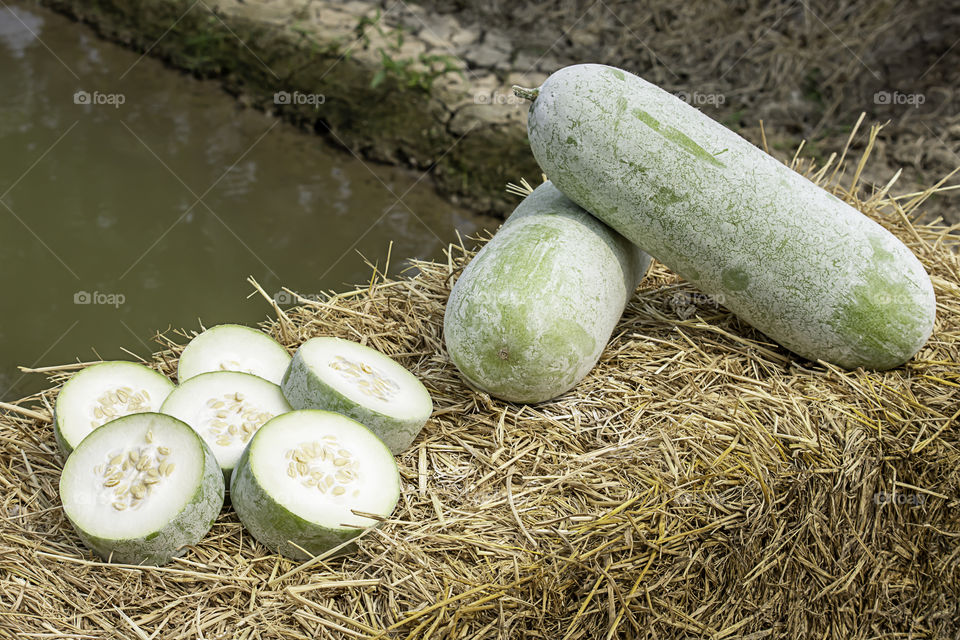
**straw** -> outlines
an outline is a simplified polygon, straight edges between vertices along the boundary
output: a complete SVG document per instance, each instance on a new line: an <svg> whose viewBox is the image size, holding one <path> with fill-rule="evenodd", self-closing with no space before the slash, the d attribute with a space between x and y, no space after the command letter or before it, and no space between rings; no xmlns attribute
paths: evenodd
<svg viewBox="0 0 960 640"><path fill-rule="evenodd" d="M61 511L57 486L62 459L54 443L49 415L59 386L77 367L47 368L53 388L0 409L0 637L41 638L594 638L954 637L960 624L960 311L956 238L938 226L913 224L903 210L936 192L914 193L906 207L895 197L849 194L832 173L832 190L898 235L930 271L938 299L938 321L931 341L906 365L890 372L848 371L795 357L720 308L691 296L694 313L675 308L677 294L696 292L661 265L655 265L636 293L594 371L572 391L551 402L525 407L498 401L465 385L445 352L441 322L450 288L482 239L450 244L445 261L414 261L415 275L387 278L380 272L359 288L280 312L259 286L276 318L262 327L292 350L311 336L331 335L359 340L395 358L423 380L437 409L414 446L398 458L404 488L393 516L360 539L354 555L297 563L271 554L247 534L227 507L203 542L164 568L105 565L84 549ZM187 332L163 334L152 365L172 378ZM824 178L827 172L799 159L798 170ZM847 175L845 186L863 184Z"/></svg>

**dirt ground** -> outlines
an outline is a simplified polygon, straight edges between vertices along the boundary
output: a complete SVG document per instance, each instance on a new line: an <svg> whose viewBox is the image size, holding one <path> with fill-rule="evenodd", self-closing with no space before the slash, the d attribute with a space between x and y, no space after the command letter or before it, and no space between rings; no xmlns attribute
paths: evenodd
<svg viewBox="0 0 960 640"><path fill-rule="evenodd" d="M520 47L514 51L514 70L552 60L557 67L573 62L599 62L620 66L680 95L752 141L759 144L761 118L772 152L782 157L790 156L803 139L806 153L823 161L843 147L850 129L861 113L866 113L865 124L889 122L882 132L867 179L883 186L900 167L904 171L893 193L933 184L960 165L960 119L957 87L960 82L960 1L924 0L901 2L886 0L777 0L765 3L759 0L676 2L672 0L551 0L521 6L504 0L420 0L419 4L491 30L505 30ZM954 192L936 196L926 205L927 219L938 214L953 223L960 222L960 197ZM853 147L857 150L867 137L863 133Z"/></svg>

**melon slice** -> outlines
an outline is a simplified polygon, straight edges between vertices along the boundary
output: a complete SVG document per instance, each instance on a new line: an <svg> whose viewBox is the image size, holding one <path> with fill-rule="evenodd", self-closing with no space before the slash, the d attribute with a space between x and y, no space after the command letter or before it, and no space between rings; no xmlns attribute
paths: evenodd
<svg viewBox="0 0 960 640"><path fill-rule="evenodd" d="M60 480L60 493L65 513L86 546L106 560L123 563L159 565L182 553L186 546L197 544L212 526L223 504L224 490L222 475L213 452L188 425L172 417L156 413L141 413L115 419L93 432L80 443L66 462Z"/></svg>
<svg viewBox="0 0 960 640"><path fill-rule="evenodd" d="M56 441L65 455L69 455L84 438L94 430L116 418L135 413L157 411L174 387L173 383L163 375L142 365L124 361L112 361L94 365L78 371L65 383L56 400L54 414L54 430Z"/></svg>
<svg viewBox="0 0 960 640"><path fill-rule="evenodd" d="M203 438L213 451L224 473L225 480L229 481L229 475L253 434L268 420L291 409L278 386L254 375L236 372L221 371L201 374L187 380L171 393L161 408L161 412L172 416L188 424Z"/></svg>
<svg viewBox="0 0 960 640"><path fill-rule="evenodd" d="M272 338L260 331L246 326L230 324L225 324L212 327L198 335L186 346L180 356L178 368L178 379L181 384L194 376L213 371L234 371L255 375L279 385L283 375L290 362L290 356L286 349Z"/></svg>
<svg viewBox="0 0 960 640"><path fill-rule="evenodd" d="M283 392L293 409L318 409L338 412L360 422L380 437L395 455L410 446L432 413L432 401L428 391L414 375L389 357L373 349L351 341L330 337L308 339L296 352L282 383Z"/></svg>
<svg viewBox="0 0 960 640"><path fill-rule="evenodd" d="M393 455L380 439L361 424L342 415L326 411L306 410L290 412L274 418L257 431L234 470L231 481L231 501L240 519L252 536L273 551L299 561L323 553L355 537L365 528L376 525L378 520L354 512L386 517L394 510L400 495L400 476Z"/></svg>

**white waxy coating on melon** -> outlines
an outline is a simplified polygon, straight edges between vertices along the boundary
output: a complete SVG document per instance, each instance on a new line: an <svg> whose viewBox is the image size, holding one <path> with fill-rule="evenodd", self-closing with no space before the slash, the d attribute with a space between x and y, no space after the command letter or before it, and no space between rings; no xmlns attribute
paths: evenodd
<svg viewBox="0 0 960 640"><path fill-rule="evenodd" d="M290 356L286 349L272 338L258 330L240 325L225 324L211 327L194 338L184 349L180 356L178 368L178 379L181 384L187 380L203 373L218 371L234 371L255 375L279 385L284 373L290 362Z"/></svg>
<svg viewBox="0 0 960 640"><path fill-rule="evenodd" d="M60 480L60 491L65 513L85 544L104 558L126 563L160 564L179 554L184 546L198 543L212 525L223 503L223 479L212 453L189 426L169 416L153 413L140 413L112 421L83 440L66 462Z"/></svg>
<svg viewBox="0 0 960 640"><path fill-rule="evenodd" d="M291 409L278 386L259 377L245 373L220 371L201 374L184 382L171 393L161 408L161 412L179 419L191 426L207 443L213 451L222 469L228 474L242 454L243 450L254 434L265 422Z"/></svg>
<svg viewBox="0 0 960 640"><path fill-rule="evenodd" d="M410 446L432 413L432 401L428 391L415 376L395 361L378 351L351 341L328 337L309 339L298 349L284 378L282 388L285 396L294 409L318 409L338 412L355 419L378 435L395 454Z"/></svg>
<svg viewBox="0 0 960 640"><path fill-rule="evenodd" d="M601 65L574 65L552 74L539 89L529 112L528 129L531 148L542 169L565 194L706 293L721 296L727 308L787 348L810 359L821 359L846 367L890 368L901 364L917 352L931 334L936 305L930 279L912 252L886 229L681 100L630 73Z"/></svg>
<svg viewBox="0 0 960 640"><path fill-rule="evenodd" d="M234 472L231 484L232 503L241 520L254 537L273 551L299 559L323 552L358 535L363 529L377 524L377 520L358 515L354 511L387 517L393 511L399 498L400 480L395 460L383 442L363 425L342 415L325 411L308 410L287 413L270 421L254 436Z"/></svg>
<svg viewBox="0 0 960 640"><path fill-rule="evenodd" d="M58 396L55 407L55 438L66 456L93 430L114 419L135 413L157 411L174 387L173 383L163 375L142 365L124 361L114 361L95 364L76 373L65 383Z"/></svg>
<svg viewBox="0 0 960 640"><path fill-rule="evenodd" d="M468 383L495 396L509 401L533 403L552 399L576 385L595 365L636 286L650 265L650 258L624 238L569 200L550 181L540 186L521 203L496 234L467 265L451 292L444 315L444 339L451 358Z"/></svg>

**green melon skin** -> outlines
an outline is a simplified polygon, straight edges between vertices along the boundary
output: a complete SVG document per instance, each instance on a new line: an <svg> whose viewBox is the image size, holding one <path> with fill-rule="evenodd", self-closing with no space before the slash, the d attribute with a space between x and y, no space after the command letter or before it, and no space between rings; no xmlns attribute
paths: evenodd
<svg viewBox="0 0 960 640"><path fill-rule="evenodd" d="M935 298L929 276L912 252L883 227L679 99L634 75L608 66L589 64L567 67L552 74L536 92L528 116L528 137L537 162L562 192L704 292L718 297L729 310L791 351L811 360L821 359L845 368L891 369L910 359L929 338L935 321Z"/></svg>
<svg viewBox="0 0 960 640"><path fill-rule="evenodd" d="M283 378L281 386L284 395L294 410L322 410L340 413L362 424L378 436L395 455L405 451L415 440L432 412L432 407L418 415L403 419L383 414L350 399L312 373L308 364L299 349L294 355L290 365Z"/></svg>
<svg viewBox="0 0 960 640"><path fill-rule="evenodd" d="M358 528L330 528L305 520L278 503L266 493L258 482L249 466L249 446L244 452L232 474L230 490L232 505L238 516L252 536L273 552L301 561L323 553L357 536L363 530ZM340 553L347 553L353 550L353 545L348 545ZM290 542L296 540L296 546Z"/></svg>
<svg viewBox="0 0 960 640"><path fill-rule="evenodd" d="M450 356L467 383L496 397L512 402L535 403L555 398L575 386L597 362L630 297L651 263L650 257L564 196L552 183L546 182L524 199L495 235L466 266L451 292L444 315L444 338Z"/></svg>
<svg viewBox="0 0 960 640"><path fill-rule="evenodd" d="M203 480L192 498L178 515L160 530L144 537L125 539L114 539L92 536L70 521L82 542L104 560L114 563L159 566L168 563L171 559L183 555L187 546L196 545L211 529L224 504L224 485L222 472L214 454L198 435L197 438L204 450L204 463ZM120 417L116 422L125 419Z"/></svg>

